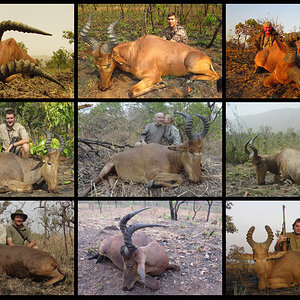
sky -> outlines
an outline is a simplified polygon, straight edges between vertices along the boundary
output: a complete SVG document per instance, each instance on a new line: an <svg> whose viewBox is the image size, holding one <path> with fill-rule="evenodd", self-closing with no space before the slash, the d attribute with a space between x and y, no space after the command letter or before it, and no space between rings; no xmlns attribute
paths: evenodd
<svg viewBox="0 0 300 300"><path fill-rule="evenodd" d="M234 119L234 116L232 110L238 114L239 116L252 115L262 113L273 110L287 108L300 108L300 103L278 102L279 103L269 102L247 102L243 103L239 102L229 102L226 106L226 118L229 119Z"/></svg>
<svg viewBox="0 0 300 300"><path fill-rule="evenodd" d="M244 23L245 20L252 19L259 20L263 19L276 20L278 16L278 22L284 26L284 32L288 33L292 31L299 30L299 26L300 4L226 4L226 39L227 37L234 34L234 29L236 25L240 22Z"/></svg>
<svg viewBox="0 0 300 300"><path fill-rule="evenodd" d="M292 225L297 218L300 218L300 201L290 201L286 200L274 201L264 201L261 200L257 201L229 201L233 203L232 209L226 211L226 215L233 216L233 221L239 232L233 234L227 233L226 236L226 251L229 251L230 245L234 244L245 248L246 253L252 253L251 248L245 239L248 231L251 226L255 226L255 230L253 236L254 241L259 242L264 242L267 238L267 233L265 229L265 225L270 225L274 235L274 240L269 248L271 252L274 252L274 247L277 240L275 236L276 230L281 230L283 219L283 212L282 205L285 205L286 229L287 232L292 232Z"/></svg>
<svg viewBox="0 0 300 300"><path fill-rule="evenodd" d="M9 38L13 38L18 42L23 42L28 48L28 54L33 57L42 55L51 56L53 55L53 51L56 51L62 47L67 50L73 52L73 48L74 42L71 46L67 39L62 38L63 30L74 32L74 4L0 4L0 22L9 20L21 22L25 24L39 29L53 35L49 36L31 33L24 33L16 31L6 31L3 35L2 40L5 40Z"/></svg>

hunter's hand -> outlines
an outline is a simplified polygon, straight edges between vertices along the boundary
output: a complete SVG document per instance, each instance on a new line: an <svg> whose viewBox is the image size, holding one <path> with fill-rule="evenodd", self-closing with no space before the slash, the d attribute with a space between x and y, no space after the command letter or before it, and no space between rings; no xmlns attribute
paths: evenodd
<svg viewBox="0 0 300 300"><path fill-rule="evenodd" d="M286 240L286 235L281 235L279 241L279 243L287 241Z"/></svg>

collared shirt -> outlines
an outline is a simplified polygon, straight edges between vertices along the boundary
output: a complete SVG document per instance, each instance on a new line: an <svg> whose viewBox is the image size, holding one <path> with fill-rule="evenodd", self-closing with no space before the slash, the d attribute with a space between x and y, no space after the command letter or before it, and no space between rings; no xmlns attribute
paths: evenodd
<svg viewBox="0 0 300 300"><path fill-rule="evenodd" d="M140 140L142 141L144 140L147 144L151 143L155 143L162 144L162 138L164 137L165 129L165 125L163 124L158 126L155 122L154 123L148 124L145 127L142 133L141 134Z"/></svg>
<svg viewBox="0 0 300 300"><path fill-rule="evenodd" d="M175 28L171 28L170 26L164 29L163 36L162 38L167 40L171 40L171 39L177 42L179 42L187 44L188 36L187 38L187 33L184 27L179 25L176 25Z"/></svg>
<svg viewBox="0 0 300 300"><path fill-rule="evenodd" d="M166 126L165 137L169 145L177 145L182 143L181 141L181 137L179 131L174 125L169 125L171 126Z"/></svg>
<svg viewBox="0 0 300 300"><path fill-rule="evenodd" d="M19 140L25 139L29 139L29 136L27 132L24 127L20 124L19 123L15 123L11 129L7 127L7 124L6 123L0 125L0 143L2 143L3 148L6 149L8 148L12 138L16 138Z"/></svg>
<svg viewBox="0 0 300 300"><path fill-rule="evenodd" d="M287 238L291 239L290 240L290 250L296 251L300 251L300 238L296 238L296 236L294 232L290 232L286 234Z"/></svg>
<svg viewBox="0 0 300 300"><path fill-rule="evenodd" d="M6 231L5 227L1 224L0 225L0 245L5 245L6 243Z"/></svg>
<svg viewBox="0 0 300 300"><path fill-rule="evenodd" d="M10 225L6 227L6 230L7 238L12 238L13 245L20 246L24 245L24 241L24 239L26 240L30 243L33 239L34 240L30 230L29 228L23 225L23 228L19 229L23 236L25 238L23 239L22 237L17 230L14 225Z"/></svg>

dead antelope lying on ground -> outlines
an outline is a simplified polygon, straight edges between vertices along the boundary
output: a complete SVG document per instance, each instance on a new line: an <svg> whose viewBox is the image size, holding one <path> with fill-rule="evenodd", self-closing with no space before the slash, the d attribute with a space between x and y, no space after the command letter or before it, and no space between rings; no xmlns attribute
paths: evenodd
<svg viewBox="0 0 300 300"><path fill-rule="evenodd" d="M60 142L60 146L59 149L53 149L50 145L54 135L46 131L42 130L47 136L45 144L48 154L40 157L40 161L30 158L22 158L13 153L6 152L0 153L0 193L12 191L13 192L27 192L31 193L33 190L33 184L40 180L41 176L44 178L48 186L48 191L51 193L57 193L58 179L58 170L60 162L60 154L63 150L65 146L65 142L61 136L55 133Z"/></svg>
<svg viewBox="0 0 300 300"><path fill-rule="evenodd" d="M295 41L300 40L300 32L295 32L286 35L284 43L277 39L275 44L268 48L262 50L258 52L255 58L255 68L261 67L272 73L271 75L264 80L263 84L267 87L271 87L278 84L287 84L294 81L297 85L298 89L300 89L300 58L297 54L297 47Z"/></svg>
<svg viewBox="0 0 300 300"><path fill-rule="evenodd" d="M293 287L300 284L300 251L281 251L272 253L268 252L270 246L274 238L273 233L270 227L266 224L265 228L268 234L267 240L263 243L254 242L253 238L252 238L255 227L253 226L248 230L247 237L247 241L253 250L253 254L239 254L237 258L255 261L255 267L259 283L258 288L261 290L267 288L275 289L282 288Z"/></svg>
<svg viewBox="0 0 300 300"><path fill-rule="evenodd" d="M155 276L163 273L167 269L179 270L178 265L169 264L169 260L167 254L160 244L144 233L140 232L134 232L140 229L148 227L168 227L164 225L150 224L134 224L127 227L126 224L133 216L149 208L144 208L128 214L121 219L120 224L120 229L122 233L109 237L102 241L99 248L99 253L89 259L97 258L97 263L107 257L121 270L123 270L123 290L131 290L134 286L135 282L140 281L144 283L146 287L148 287L153 290L159 290L159 282L150 276L151 275Z"/></svg>
<svg viewBox="0 0 300 300"><path fill-rule="evenodd" d="M39 76L43 77L63 87L64 89L64 86L54 78L54 77L40 69L36 60L32 58L22 49L20 47L14 39L12 38L2 41L1 40L3 33L8 30L15 30L23 32L34 33L45 35L52 35L50 34L22 23L8 20L10 21L4 21L0 23L0 81L5 82L9 82L16 78L16 74L20 73L23 74Z"/></svg>
<svg viewBox="0 0 300 300"><path fill-rule="evenodd" d="M56 259L51 256L47 253L37 249L29 248L25 246L14 246L0 245L0 275L5 273L9 276L16 277L21 279L32 276L36 276L50 278L44 285L49 286L58 282L62 280L65 276L62 271Z"/></svg>
<svg viewBox="0 0 300 300"><path fill-rule="evenodd" d="M157 85L162 82L161 76L171 75L176 76L183 76L189 72L197 75L192 76L191 80L217 80L221 77L214 70L211 59L204 53L183 43L168 41L153 35L147 35L139 38L135 41L118 44L118 42L114 33L114 28L123 16L119 17L116 21L109 26L107 30L109 42L102 45L92 37L88 36L91 25L91 10L87 23L80 32L80 36L84 41L90 45L94 59L96 65L100 76L100 80L98 86L98 90L105 91L111 87L111 79L114 69L118 68L133 75L142 81L130 88L129 97L137 97L159 88L165 87L165 84Z"/></svg>
<svg viewBox="0 0 300 300"><path fill-rule="evenodd" d="M134 182L143 183L147 184L147 187L161 186L174 187L183 183L183 178L179 173L184 169L188 175L190 180L195 183L199 183L202 181L201 160L203 145L203 140L209 129L209 122L205 117L197 114L192 114L203 120L204 128L199 134L192 134L193 117L184 113L177 113L185 116L186 122L185 133L190 140L180 145L164 146L154 143L141 146L141 147L129 149L111 156L109 160L103 168L98 176L93 182L96 186L105 176L112 172L116 172L120 178L130 180ZM91 189L91 185L83 192L82 197L87 196Z"/></svg>
<svg viewBox="0 0 300 300"><path fill-rule="evenodd" d="M258 151L253 144L258 135L251 139L250 139L245 143L244 148L245 152L249 155L249 159L253 165L255 171L258 184L265 184L265 177L268 170L271 174L275 174L274 179L275 182L283 181L287 179L292 181L297 184L300 184L300 152L289 148L286 148L279 153L274 155L269 155L259 156ZM248 149L248 143L253 152L254 153L250 153Z"/></svg>

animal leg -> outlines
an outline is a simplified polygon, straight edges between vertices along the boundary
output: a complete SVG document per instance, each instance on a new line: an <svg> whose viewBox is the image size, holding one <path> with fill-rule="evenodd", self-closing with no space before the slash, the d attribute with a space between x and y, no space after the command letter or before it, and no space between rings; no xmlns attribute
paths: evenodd
<svg viewBox="0 0 300 300"><path fill-rule="evenodd" d="M12 180L8 183L6 183L1 187L0 188L0 193L9 192L9 191L13 192L30 193L33 191L33 186L30 184L14 180Z"/></svg>
<svg viewBox="0 0 300 300"><path fill-rule="evenodd" d="M46 275L53 278L44 283L44 285L47 286L49 286L55 284L57 282L61 281L65 276L57 269L50 275Z"/></svg>
<svg viewBox="0 0 300 300"><path fill-rule="evenodd" d="M270 278L272 279L268 279L269 287L273 289L282 288L288 288L297 286L298 285L294 282L292 282L292 279L288 280L288 278Z"/></svg>
<svg viewBox="0 0 300 300"><path fill-rule="evenodd" d="M146 287L151 289L152 290L157 291L155 290L159 290L160 286L159 281L149 275L146 274L145 278L145 282L144 283Z"/></svg>
<svg viewBox="0 0 300 300"><path fill-rule="evenodd" d="M280 83L277 79L275 74L273 72L270 76L264 79L263 84L266 87L272 87L272 86L280 84Z"/></svg>
<svg viewBox="0 0 300 300"><path fill-rule="evenodd" d="M157 85L158 82L159 84L162 80L161 77L156 78L154 77L146 77L132 87L131 88L129 94L130 97L135 98L142 95L157 89L161 89L166 87L166 84L162 83L164 84Z"/></svg>
<svg viewBox="0 0 300 300"><path fill-rule="evenodd" d="M180 271L180 267L178 265L174 264L168 264L170 265L166 268L174 271Z"/></svg>
<svg viewBox="0 0 300 300"><path fill-rule="evenodd" d="M5 82L8 83L12 81L18 77L19 75L20 74L16 74L14 75L13 75L5 79Z"/></svg>
<svg viewBox="0 0 300 300"><path fill-rule="evenodd" d="M181 175L180 174L166 173L160 173L153 178L152 184L150 187L160 186L175 187L180 185L183 183L183 179ZM175 183L167 183L174 181L175 181Z"/></svg>

